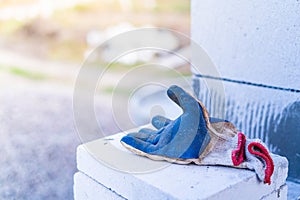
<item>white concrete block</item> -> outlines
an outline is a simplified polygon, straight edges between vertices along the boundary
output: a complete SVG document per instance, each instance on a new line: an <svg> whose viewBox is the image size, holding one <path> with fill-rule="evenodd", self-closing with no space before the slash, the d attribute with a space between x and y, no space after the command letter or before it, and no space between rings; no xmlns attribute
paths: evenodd
<svg viewBox="0 0 300 200"><path fill-rule="evenodd" d="M278 200L287 199L287 195L288 189L287 185L284 185L282 186L278 189L274 191L270 194L260 199L262 200Z"/></svg>
<svg viewBox="0 0 300 200"><path fill-rule="evenodd" d="M111 190L98 183L97 182L81 172L77 172L74 176L74 182L76 183L74 186L74 199L77 200L83 200L81 199L90 200L96 200L100 199L113 200L122 200L126 199L122 197ZM272 192L272 193L262 197L261 200L282 200L286 199L287 193L288 188L287 185L283 185L278 189ZM221 197L217 197L221 199L223 198Z"/></svg>
<svg viewBox="0 0 300 200"><path fill-rule="evenodd" d="M128 199L225 199L259 199L270 194L285 184L285 180L287 176L287 160L282 157L274 155L275 168L275 172L272 177L272 185L266 185L259 181L253 171L219 166L205 166L187 165L167 164L164 162L153 161L149 159L135 155L123 148L119 142L124 133L120 133L106 138L96 140L79 146L77 150L77 159L78 169L106 187ZM122 166L128 171L135 170L140 173L129 173L120 171L120 166ZM111 165L107 165L102 159L110 160ZM148 168L149 166L157 169L155 170ZM146 171L142 174L143 166Z"/></svg>
<svg viewBox="0 0 300 200"><path fill-rule="evenodd" d="M125 199L108 188L105 187L91 178L81 172L77 172L74 176L74 199L77 200L99 200L103 199L108 200L123 200Z"/></svg>
<svg viewBox="0 0 300 200"><path fill-rule="evenodd" d="M300 97L298 93L294 93L266 88L250 86L227 82L222 83L225 89L223 93L207 88L205 83L206 79L198 79L194 78L194 87L196 95L203 103L206 107L211 116L226 119L230 121L242 132L249 138L259 138L266 143L272 153L284 155L289 159L289 175L295 179L300 178L300 157L296 155L300 152L299 140L300 141L299 129L300 111ZM210 80L212 85L217 85L219 81L215 80Z"/></svg>
<svg viewBox="0 0 300 200"><path fill-rule="evenodd" d="M290 180L286 182L286 183L288 187L288 199L300 200L300 183L298 183L294 182Z"/></svg>
<svg viewBox="0 0 300 200"><path fill-rule="evenodd" d="M300 64L300 12L300 1L288 0L283 3L279 0L267 1L255 0L242 2L235 0L222 1L214 0L191 0L191 31L192 39L205 49L215 64L222 77L230 78L230 79L247 81L290 88L300 89L300 72L299 68ZM193 52L196 56L197 56L197 52Z"/></svg>

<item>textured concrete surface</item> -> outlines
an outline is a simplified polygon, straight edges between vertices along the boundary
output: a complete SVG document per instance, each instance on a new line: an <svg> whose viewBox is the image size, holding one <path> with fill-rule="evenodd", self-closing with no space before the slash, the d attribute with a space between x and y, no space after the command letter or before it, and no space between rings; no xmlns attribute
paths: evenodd
<svg viewBox="0 0 300 200"><path fill-rule="evenodd" d="M223 2L212 0L197 1L193 0L191 7L192 31L191 29L192 39L205 49L215 65L221 79L217 80L210 78L194 77L194 90L198 98L203 101L212 116L219 117L224 117L233 122L243 132L249 137L257 137L266 142L272 152L285 156L289 159L289 179L300 181L300 149L299 145L300 139L300 99L299 94L300 90L300 50L300 13L295 11L300 9L300 1L289 0L283 3L277 0L273 1L250 1L242 3L234 0ZM218 90L213 87L221 84L222 88ZM196 51L195 54L192 60L196 60ZM208 88L207 83L212 87Z"/></svg>
<svg viewBox="0 0 300 200"><path fill-rule="evenodd" d="M267 1L262 1L258 0L241 2L234 0L223 2L216 0L203 0L203 1L191 0L191 31L192 39L205 49L217 67L222 77L271 85L300 89L299 71L300 61L300 54L299 50L300 46L300 16L299 12L300 6L300 1L288 0L283 3L279 0Z"/></svg>
<svg viewBox="0 0 300 200"><path fill-rule="evenodd" d="M120 196L110 189L105 187L91 178L81 172L77 172L74 176L74 199L77 200L85 199L87 200L100 199L115 200L126 199ZM262 197L261 200L272 200L276 199L278 200L282 199L286 199L288 188L287 184L279 188L279 189L272 192L272 193ZM293 199L297 200L297 198L293 198L288 196L288 200Z"/></svg>
<svg viewBox="0 0 300 200"><path fill-rule="evenodd" d="M279 199L277 200L282 199L286 199L287 195L288 187L287 185L284 185L278 189L274 191L270 194L261 198L261 200L270 200Z"/></svg>
<svg viewBox="0 0 300 200"><path fill-rule="evenodd" d="M196 90L198 90L197 95L207 108L211 116L225 118L235 124L240 131L244 133L250 138L260 138L266 143L272 152L280 155L285 156L289 159L289 177L299 177L300 165L299 167L300 159L300 146L298 145L300 140L300 126L299 122L300 116L300 98L298 94L294 93L263 88L224 82L223 84L225 89L224 94L210 91L205 85L205 79L195 79L194 84ZM216 80L210 81L213 82L217 82Z"/></svg>
<svg viewBox="0 0 300 200"><path fill-rule="evenodd" d="M274 155L273 158L276 166L271 185L267 185L259 182L254 172L249 170L238 169L226 167L216 166L176 165L176 164L166 165L155 169L137 173L129 173L118 171L122 168L117 169L114 167L122 165L139 166L139 164L149 160L149 159L135 155L123 148L119 142L124 133L120 133L106 138L96 140L79 146L77 150L77 166L79 170L111 190L128 199L156 199L229 199L236 199L240 198L247 199L258 199L270 194L285 184L285 180L287 176L287 162L285 158ZM112 165L108 165L107 159L114 161ZM122 154L115 153L122 150ZM134 163L131 157L136 158ZM287 199L284 195L280 198ZM150 160L152 163L159 162ZM123 155L119 157L115 155ZM84 188L78 188L84 190Z"/></svg>
<svg viewBox="0 0 300 200"><path fill-rule="evenodd" d="M107 188L81 172L77 172L74 176L74 200L97 200L101 199L108 200L123 200L126 199L112 191L111 189Z"/></svg>
<svg viewBox="0 0 300 200"><path fill-rule="evenodd" d="M288 191L288 199L291 200L300 200L300 183L296 183L292 181L287 181Z"/></svg>

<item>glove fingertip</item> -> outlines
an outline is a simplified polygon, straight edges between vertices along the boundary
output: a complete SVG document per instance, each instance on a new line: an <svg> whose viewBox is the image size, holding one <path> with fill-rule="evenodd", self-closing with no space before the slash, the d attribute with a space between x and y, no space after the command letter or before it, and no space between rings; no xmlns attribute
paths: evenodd
<svg viewBox="0 0 300 200"><path fill-rule="evenodd" d="M129 134L129 135L124 136L121 140L121 142L125 143L130 146L134 147L138 146L137 143L137 138L136 138L133 136Z"/></svg>
<svg viewBox="0 0 300 200"><path fill-rule="evenodd" d="M156 116L154 116L151 121L152 125L156 128L159 129L169 124L171 120L165 117L158 115Z"/></svg>
<svg viewBox="0 0 300 200"><path fill-rule="evenodd" d="M122 138L120 141L129 145L130 145L131 141L132 141L132 137L129 135L131 134L127 135L123 137Z"/></svg>
<svg viewBox="0 0 300 200"><path fill-rule="evenodd" d="M179 104L179 99L178 101L179 93L182 92L178 90L182 90L182 89L175 85L171 86L167 91L167 93L168 97L176 103Z"/></svg>

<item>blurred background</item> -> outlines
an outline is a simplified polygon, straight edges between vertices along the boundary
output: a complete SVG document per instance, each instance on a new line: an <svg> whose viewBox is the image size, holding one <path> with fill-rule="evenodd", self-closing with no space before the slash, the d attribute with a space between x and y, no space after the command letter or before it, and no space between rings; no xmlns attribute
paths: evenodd
<svg viewBox="0 0 300 200"><path fill-rule="evenodd" d="M103 0L99 1L87 0L0 0L0 173L0 199L73 199L73 175L76 170L75 152L77 147L81 142L76 132L74 124L72 106L72 95L76 78L82 64L95 47L118 33L142 27L164 27L184 33L188 36L190 31L190 2L186 0ZM113 81L108 81L106 85L100 89L101 99L96 106L96 112L104 121L103 131L110 134L118 132L119 128L114 123L113 116L109 102L113 91ZM130 58L113 64L114 70L110 72L110 79L114 80L120 73L124 67L129 68L143 61L134 58ZM180 51L185 49L186 43L175 38L172 43L175 50ZM188 65L180 64L183 74L190 75ZM164 59L168 62L174 64L170 58L161 56L155 56L155 59ZM100 64L104 65L107 61L103 58Z"/></svg>

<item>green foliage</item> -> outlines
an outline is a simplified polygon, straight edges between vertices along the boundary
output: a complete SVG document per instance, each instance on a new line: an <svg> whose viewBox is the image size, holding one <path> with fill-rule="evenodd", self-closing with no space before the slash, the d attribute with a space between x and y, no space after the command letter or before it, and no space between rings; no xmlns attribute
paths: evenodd
<svg viewBox="0 0 300 200"><path fill-rule="evenodd" d="M11 34L15 32L17 30L24 25L24 22L23 22L16 20L4 20L0 22L0 33L5 34Z"/></svg>
<svg viewBox="0 0 300 200"><path fill-rule="evenodd" d="M8 66L0 65L0 69L1 71L5 71L11 74L19 76L25 78L33 80L44 80L48 78L45 74L37 72L33 72L29 70L24 69L14 66Z"/></svg>
<svg viewBox="0 0 300 200"><path fill-rule="evenodd" d="M190 1L186 0L173 0L172 2L167 0L158 0L157 3L157 7L155 9L156 12L163 12L180 13L189 13L190 11Z"/></svg>
<svg viewBox="0 0 300 200"><path fill-rule="evenodd" d="M77 12L85 12L91 10L91 6L88 4L79 4L75 5L72 9Z"/></svg>
<svg viewBox="0 0 300 200"><path fill-rule="evenodd" d="M29 79L38 80L42 80L46 79L46 75L45 75L41 73L33 72L23 69L15 67L11 67L10 69L9 67L9 71L13 74L24 77Z"/></svg>

